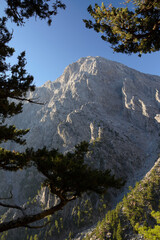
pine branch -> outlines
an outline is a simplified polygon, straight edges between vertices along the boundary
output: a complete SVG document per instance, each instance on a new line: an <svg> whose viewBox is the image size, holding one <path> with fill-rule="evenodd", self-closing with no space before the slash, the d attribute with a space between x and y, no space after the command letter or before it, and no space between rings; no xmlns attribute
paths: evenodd
<svg viewBox="0 0 160 240"><path fill-rule="evenodd" d="M45 218L46 217L50 215L52 215L56 212L63 209L62 208L69 202L67 201L61 201L59 204L46 210L42 211L39 213L31 215L26 215L22 217L18 218L17 219L6 222L1 223L0 226L0 232L7 231L11 229L22 227L26 227L29 224L40 220ZM17 209L21 210L18 208L17 208ZM15 206L14 208L16 208Z"/></svg>
<svg viewBox="0 0 160 240"><path fill-rule="evenodd" d="M26 101L30 103L41 105L45 105L47 103L42 103L34 101L33 99L29 99L20 97L10 97L13 99L21 101Z"/></svg>

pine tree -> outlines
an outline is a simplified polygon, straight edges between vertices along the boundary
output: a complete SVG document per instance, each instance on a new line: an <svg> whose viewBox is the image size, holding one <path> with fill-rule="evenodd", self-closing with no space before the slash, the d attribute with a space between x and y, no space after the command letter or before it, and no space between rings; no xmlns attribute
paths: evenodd
<svg viewBox="0 0 160 240"><path fill-rule="evenodd" d="M7 30L6 23L7 19L3 16L0 20L0 143L5 142L9 140L15 141L17 143L21 144L25 144L25 140L21 138L29 131L27 130L22 130L16 129L16 127L12 125L8 126L5 122L5 119L13 116L21 112L24 100L32 101L31 99L27 99L26 96L27 91L33 91L35 87L32 83L34 77L26 73L25 67L26 63L25 56L25 52L22 52L18 57L18 63L12 66L6 60L13 55L14 49L8 46L9 41L12 39L12 34ZM9 160L5 162L0 157L0 165L3 169L9 162ZM4 150L0 148L0 156ZM5 151L6 159L9 152Z"/></svg>
<svg viewBox="0 0 160 240"><path fill-rule="evenodd" d="M97 32L102 33L102 39L110 43L114 51L128 54L135 53L139 53L139 57L143 53L149 53L154 52L160 50L160 0L125 0L125 7L115 8L110 4L107 8L102 2L102 5L95 4L94 9L91 5L88 7L88 11L94 20L84 20L87 28L93 29ZM132 7L126 5L130 3L134 4L134 12Z"/></svg>

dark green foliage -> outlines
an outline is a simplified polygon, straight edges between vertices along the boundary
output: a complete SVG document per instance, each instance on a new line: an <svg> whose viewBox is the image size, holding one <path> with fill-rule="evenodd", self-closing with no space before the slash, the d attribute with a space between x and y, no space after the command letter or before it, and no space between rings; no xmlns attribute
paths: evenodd
<svg viewBox="0 0 160 240"><path fill-rule="evenodd" d="M114 175L111 175L110 170L102 171L96 169L92 169L89 165L84 163L85 154L87 153L89 145L87 142L83 142L75 147L75 152L71 153L69 152L65 155L59 153L55 150L49 151L46 149L39 150L35 153L31 154L31 158L34 163L39 171L43 173L43 175L47 177L47 179L44 184L49 187L52 193L58 192L63 194L64 199L70 194L73 196L81 196L81 194L87 191L93 191L99 194L104 193L108 187L112 187L119 188L124 185L124 181L121 179L115 179Z"/></svg>
<svg viewBox="0 0 160 240"><path fill-rule="evenodd" d="M160 4L159 0L125 0L126 4L125 6L120 8L116 8L111 5L108 7L105 6L103 2L101 6L96 3L94 8L90 5L87 10L94 19L94 23L90 20L84 20L86 27L90 29L93 28L97 32L102 32L102 39L110 43L115 52L127 53L128 54L135 53L139 53L139 57L143 53L149 53L154 52L160 50ZM131 9L126 6L130 1L135 5L134 12L132 7Z"/></svg>
<svg viewBox="0 0 160 240"><path fill-rule="evenodd" d="M12 140L20 144L24 144L26 142L23 140L21 140L21 137L26 134L29 130L18 130L13 126L7 126L4 122L5 119L21 112L22 110L22 101L25 100L26 93L28 90L33 91L34 89L34 85L32 85L33 80L32 76L27 74L25 68L26 63L25 56L25 52L22 52L18 58L18 63L12 66L7 62L7 58L12 56L14 52L14 49L8 46L8 44L12 37L12 34L7 30L6 23L6 18L2 17L4 18L0 18L0 142L5 141ZM16 103L15 100L19 100Z"/></svg>
<svg viewBox="0 0 160 240"><path fill-rule="evenodd" d="M17 152L13 151L5 150L4 148L0 148L0 168L6 170L12 171L16 171L20 169L23 169L24 167L31 166L31 158L29 156L29 152L31 151L27 150L26 152L22 153Z"/></svg>
<svg viewBox="0 0 160 240"><path fill-rule="evenodd" d="M6 0L7 4L7 8L5 12L6 12L7 16L13 20L17 25L21 25L24 24L24 19L28 19L33 16L37 17L37 16L41 19L48 19L48 24L50 25L52 21L51 17L53 16L51 15L56 15L59 7L60 8L65 9L66 6L61 1L57 0L54 2L51 0L27 0ZM49 3L50 1L52 4L52 5Z"/></svg>
<svg viewBox="0 0 160 240"><path fill-rule="evenodd" d="M7 98L22 100L25 96L27 91L29 90L33 91L34 89L34 85L31 85L33 81L33 76L27 74L25 68L26 63L25 56L25 52L22 52L18 58L18 63L12 66L11 67L9 63L7 63L7 58L12 56L14 52L14 49L8 46L9 41L12 39L12 35L8 30L6 26L6 18L2 17L4 18L0 18L0 116L3 121L5 119L4 118L12 116L21 112L22 110L22 103L15 103L8 100Z"/></svg>
<svg viewBox="0 0 160 240"><path fill-rule="evenodd" d="M51 206L48 210L43 210L39 213L29 215L25 215L13 221L12 220L6 223L0 223L0 232L19 227L28 226L28 224L43 219L47 216L52 215L56 212L60 210L69 202L81 196L85 192L95 192L101 194L105 192L110 187L119 188L124 185L124 181L121 179L117 179L112 175L111 175L109 170L103 171L93 169L84 162L85 155L88 150L88 146L89 146L87 142L83 142L75 147L75 152L64 155L53 149L54 150L49 151L45 148L37 151L28 150L24 153L12 152L1 149L0 153L1 157L1 164L4 169L11 170L17 170L26 166L34 166L44 175L46 180L44 181L43 185L49 188L51 193L59 198L59 202L55 206ZM20 210L25 211L25 209L15 206Z"/></svg>

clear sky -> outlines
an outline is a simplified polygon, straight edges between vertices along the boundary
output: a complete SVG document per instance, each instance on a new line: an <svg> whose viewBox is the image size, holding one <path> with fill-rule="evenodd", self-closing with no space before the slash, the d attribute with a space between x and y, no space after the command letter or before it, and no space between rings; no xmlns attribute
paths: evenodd
<svg viewBox="0 0 160 240"><path fill-rule="evenodd" d="M66 66L78 60L79 58L89 56L100 56L111 60L120 62L130 67L145 73L155 74L160 76L160 52L144 55L141 58L136 55L129 55L113 53L113 51L110 47L109 43L105 42L100 38L100 34L98 34L92 30L86 29L82 19L89 19L90 17L87 12L87 8L90 4L94 4L96 2L100 4L101 0L62 0L67 6L66 10L59 10L58 15L54 17L52 25L49 27L46 21L42 21L38 19L33 18L26 22L25 27L16 27L15 23L10 23L9 26L10 30L14 30L12 42L10 42L10 46L14 47L16 51L12 59L12 63L15 63L17 55L24 50L26 51L27 65L27 71L34 76L34 82L36 86L40 86L49 80L53 81L62 74ZM105 0L104 2L115 4L119 2L123 2L123 0ZM3 7L5 0L0 0ZM0 15L2 15L2 8L0 9Z"/></svg>

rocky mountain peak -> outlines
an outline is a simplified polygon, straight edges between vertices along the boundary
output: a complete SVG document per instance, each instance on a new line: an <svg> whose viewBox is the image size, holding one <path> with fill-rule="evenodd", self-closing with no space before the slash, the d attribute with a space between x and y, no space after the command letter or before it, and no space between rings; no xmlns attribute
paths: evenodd
<svg viewBox="0 0 160 240"><path fill-rule="evenodd" d="M159 141L160 129L159 125L160 121L160 115L159 111L160 103L160 77L142 73L118 63L99 57L88 57L82 58L66 67L63 74L59 78L53 82L49 81L31 93L27 96L45 104L43 105L32 104L25 102L22 113L6 121L10 124L13 124L22 129L30 128L30 132L26 136L27 144L25 147L43 148L45 145L48 149L57 148L63 152L72 151L75 145L85 140L89 142L91 148L86 160L92 167L103 169L110 169L117 177L121 176L127 180L127 185L134 185L136 181L140 180L151 168L157 158L160 148ZM39 174L31 169L17 173L1 172L0 190L7 195L10 186L15 197L14 201L18 204L27 201L28 195L32 190L30 186L33 181L38 187L39 181ZM9 141L6 146L8 149L24 151L24 147L19 146ZM75 227L75 223L68 223L68 212L73 213L71 205L62 216L69 225ZM51 202L45 190L42 194L45 202ZM93 208L95 213L98 209L98 199ZM118 195L117 202L123 197L123 193ZM97 221L97 216L91 215L93 221ZM87 200L91 205L95 201Z"/></svg>
<svg viewBox="0 0 160 240"><path fill-rule="evenodd" d="M156 139L158 138L159 126L159 110L160 98L159 94L160 88L160 77L151 75L144 74L118 63L99 57L92 57L88 57L82 58L66 67L63 74L54 82L49 81L32 93L29 93L29 97L36 98L45 104L41 106L25 103L23 112L9 121L20 128L30 128L30 133L26 134L28 147L40 148L44 146L58 148L62 151L67 151L71 149L82 140L91 141L99 139L105 154L103 156L105 159L101 165L106 166L107 156L114 152L115 156L123 154L123 158L132 162L135 155L137 159L143 159L147 153L150 154L154 153L157 146ZM11 143L7 146L12 149L15 148L23 150L22 148ZM134 168L137 164L126 163ZM107 141L110 147L106 145ZM114 163L110 164L111 168Z"/></svg>

